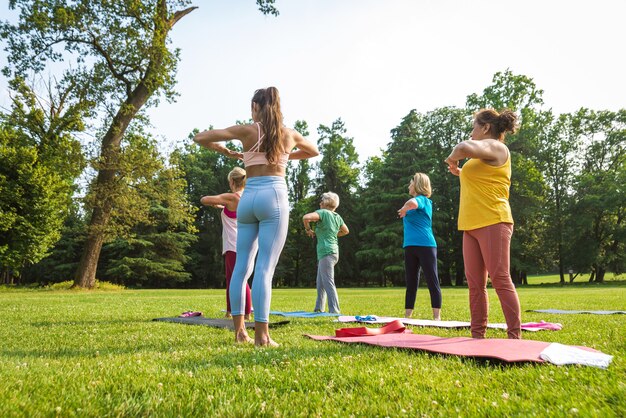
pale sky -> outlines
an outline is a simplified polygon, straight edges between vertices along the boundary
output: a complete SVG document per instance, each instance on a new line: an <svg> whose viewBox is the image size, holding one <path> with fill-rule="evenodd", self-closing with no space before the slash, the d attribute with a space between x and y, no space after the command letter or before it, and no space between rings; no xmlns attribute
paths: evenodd
<svg viewBox="0 0 626 418"><path fill-rule="evenodd" d="M480 92L490 84L494 73L507 69L531 77L544 92L545 107L560 113L574 111L581 107L616 110L626 107L626 0L528 0L524 1L478 0L277 0L280 16L263 16L257 9L254 0L196 0L197 10L182 19L172 30L172 45L181 48L177 90L180 94L176 103L163 103L150 111L155 133L162 138L163 151L185 141L192 128L225 127L249 118L250 100L255 89L273 85L279 89L286 123L290 127L298 119L306 120L310 128L310 139L316 141L318 124L328 125L341 116L362 160L378 153L390 140L390 132L412 108L424 113L442 106L464 106L467 95ZM6 80L1 80L0 105L6 106ZM3 16L8 7L5 0L0 12Z"/></svg>

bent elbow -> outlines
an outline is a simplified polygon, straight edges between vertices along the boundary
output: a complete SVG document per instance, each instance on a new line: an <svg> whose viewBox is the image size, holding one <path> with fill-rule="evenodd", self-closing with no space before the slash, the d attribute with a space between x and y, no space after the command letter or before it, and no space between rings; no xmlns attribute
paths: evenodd
<svg viewBox="0 0 626 418"><path fill-rule="evenodd" d="M310 158L312 158L320 155L320 152L318 148L316 146L314 149L308 150L307 149L306 153Z"/></svg>
<svg viewBox="0 0 626 418"><path fill-rule="evenodd" d="M203 140L207 133L207 131L203 131L194 135L192 139L194 143L201 144L199 143Z"/></svg>

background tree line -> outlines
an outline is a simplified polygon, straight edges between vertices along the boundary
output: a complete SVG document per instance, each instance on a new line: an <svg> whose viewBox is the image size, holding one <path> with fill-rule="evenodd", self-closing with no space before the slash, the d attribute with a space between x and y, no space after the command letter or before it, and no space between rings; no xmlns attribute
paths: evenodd
<svg viewBox="0 0 626 418"><path fill-rule="evenodd" d="M228 191L226 175L238 162L188 144L163 157L149 131L145 108L158 105L160 98L173 99L178 52L167 39L175 24L194 9L187 0L149 0L117 3L102 0L86 2L17 0L10 4L21 11L19 24L0 23L0 35L5 42L9 65L2 71L10 80L12 106L0 111L0 280L6 283L51 282L73 280L77 286L92 287L96 278L132 286L167 287L223 287L219 212L199 205L200 196ZM511 203L516 224L512 245L512 274L519 284L531 273L558 270L563 283L581 273L591 273L591 280L602 281L607 270L621 274L626 262L624 217L626 208L625 167L626 110L613 111L582 109L570 114L555 114L544 106L542 92L529 77L505 71L494 75L492 84L479 93L469 95L463 108L447 107L421 113L411 109L390 133L390 141L380 155L361 162L342 119L317 127L321 160L290 162L287 175L291 207L289 236L275 276L276 286L311 286L315 279L315 243L302 232L301 215L317 209L321 193L334 190L341 197L339 211L352 233L341 240L337 279L339 286L403 285L402 224L395 212L407 198L407 184L414 172L428 173L433 184L434 230L439 246L439 268L442 285L462 285L464 276L461 249L461 235L456 228L459 189L458 178L449 174L443 161L455 144L469 137L473 112L483 107L510 108L521 116L520 131L508 138L513 164ZM57 78L43 79L41 75L50 65L72 61ZM261 13L278 15L272 0L255 1ZM294 128L308 136L308 123L298 120ZM119 44L131 44L136 47L119 48Z"/></svg>

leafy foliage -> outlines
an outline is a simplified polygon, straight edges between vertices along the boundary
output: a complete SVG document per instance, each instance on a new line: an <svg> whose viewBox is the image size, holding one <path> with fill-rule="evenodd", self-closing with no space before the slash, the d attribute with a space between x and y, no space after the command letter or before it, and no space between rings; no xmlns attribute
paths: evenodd
<svg viewBox="0 0 626 418"><path fill-rule="evenodd" d="M75 90L73 86L57 86L60 95L55 95L50 87L47 100L40 97L19 77L9 83L13 93L10 112L0 115L0 232L0 266L4 281L11 281L13 276L20 276L24 268L38 262L47 255L60 237L62 225L71 208L73 194L75 190L74 182L84 166L80 142L72 135L83 130L82 120L87 110L84 106L66 97Z"/></svg>
<svg viewBox="0 0 626 418"><path fill-rule="evenodd" d="M330 126L320 125L318 129L318 145L322 158L316 168L315 191L315 197L312 210L318 209L320 199L322 194L329 191L336 193L340 199L340 204L337 210L350 230L350 234L340 239L340 261L335 268L336 274L336 283L340 286L345 285L348 280L358 277L360 269L354 251L341 252L341 248L357 248L359 244L359 232L361 221L361 216L358 209L359 205L357 197L360 170L358 166L358 156L353 143L353 138L346 136L347 130L344 123L341 119L337 119Z"/></svg>

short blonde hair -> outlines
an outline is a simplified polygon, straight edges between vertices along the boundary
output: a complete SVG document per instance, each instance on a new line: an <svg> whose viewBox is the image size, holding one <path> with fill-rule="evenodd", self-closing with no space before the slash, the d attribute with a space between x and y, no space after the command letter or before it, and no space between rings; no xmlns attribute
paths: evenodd
<svg viewBox="0 0 626 418"><path fill-rule="evenodd" d="M417 172L410 181L413 186L414 192L418 195L423 195L429 198L432 194L431 183L427 174Z"/></svg>
<svg viewBox="0 0 626 418"><path fill-rule="evenodd" d="M330 210L335 210L339 205L339 200L340 202L339 196L335 193L331 192L327 192L321 195L321 203L328 208L332 209Z"/></svg>
<svg viewBox="0 0 626 418"><path fill-rule="evenodd" d="M246 171L243 169L239 167L235 167L234 169L229 172L228 177L229 182L232 182L237 189L240 189L245 187L246 179Z"/></svg>

